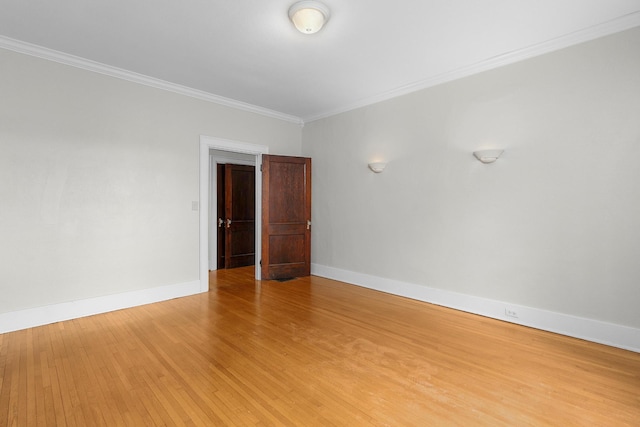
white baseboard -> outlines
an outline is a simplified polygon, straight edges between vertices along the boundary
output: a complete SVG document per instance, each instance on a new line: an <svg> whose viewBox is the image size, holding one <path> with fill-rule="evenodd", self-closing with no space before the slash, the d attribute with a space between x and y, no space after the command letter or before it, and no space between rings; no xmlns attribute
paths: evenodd
<svg viewBox="0 0 640 427"><path fill-rule="evenodd" d="M447 307L500 320L590 341L620 348L640 353L640 329L529 307L437 289L415 284L397 281L316 264L311 265L311 274L348 283L375 290ZM518 318L507 316L507 310L516 314Z"/></svg>
<svg viewBox="0 0 640 427"><path fill-rule="evenodd" d="M142 305L200 293L200 281L184 283L152 288L93 298L38 307L0 314L0 333L4 333L93 315Z"/></svg>

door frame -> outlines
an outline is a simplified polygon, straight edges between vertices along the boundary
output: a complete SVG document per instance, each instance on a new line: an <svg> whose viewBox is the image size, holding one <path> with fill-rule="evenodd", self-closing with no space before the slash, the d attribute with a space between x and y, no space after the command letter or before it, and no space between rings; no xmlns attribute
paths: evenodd
<svg viewBox="0 0 640 427"><path fill-rule="evenodd" d="M201 135L200 139L199 198L200 202L199 227L199 268L200 292L209 291L209 220L211 205L210 189L211 181L211 163L215 164L215 158L210 160L210 149L238 153L254 155L256 171L255 177L256 181L255 190L255 205L256 215L255 224L256 230L261 230L262 226L261 214L262 210L262 176L259 172L262 164L262 154L269 154L269 147L267 146L236 141ZM261 271L259 267L259 261L261 257L261 233L255 232L256 243L255 258L255 280L261 280Z"/></svg>

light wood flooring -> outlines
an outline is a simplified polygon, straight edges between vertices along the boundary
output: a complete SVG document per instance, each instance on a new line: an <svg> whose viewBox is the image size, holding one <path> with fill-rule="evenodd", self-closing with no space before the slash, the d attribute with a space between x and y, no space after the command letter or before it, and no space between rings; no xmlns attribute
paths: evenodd
<svg viewBox="0 0 640 427"><path fill-rule="evenodd" d="M211 292L149 305L0 335L0 426L182 426L280 426L448 426L640 426L640 354L493 320L316 277L280 282L254 282L252 268L211 272Z"/></svg>

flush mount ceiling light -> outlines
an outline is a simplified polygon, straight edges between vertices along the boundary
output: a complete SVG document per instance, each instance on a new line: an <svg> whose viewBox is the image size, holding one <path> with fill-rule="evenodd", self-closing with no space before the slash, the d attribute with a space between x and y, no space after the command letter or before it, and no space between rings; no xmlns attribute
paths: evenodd
<svg viewBox="0 0 640 427"><path fill-rule="evenodd" d="M316 1L299 1L291 6L288 13L291 20L297 29L304 34L312 34L321 30L325 23L329 20L330 14L328 7L321 3Z"/></svg>

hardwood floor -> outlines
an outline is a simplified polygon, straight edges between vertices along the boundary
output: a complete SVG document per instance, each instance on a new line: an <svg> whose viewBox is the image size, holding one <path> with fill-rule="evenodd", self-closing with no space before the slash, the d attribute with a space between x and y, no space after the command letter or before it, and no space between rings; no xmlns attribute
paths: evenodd
<svg viewBox="0 0 640 427"><path fill-rule="evenodd" d="M599 345L422 303L316 277L296 279L288 282L254 282L252 267L211 273L212 289L209 293L0 335L0 426L237 425L355 426L378 425L402 426L485 425L533 426L554 425L603 426L640 425L640 354Z"/></svg>

